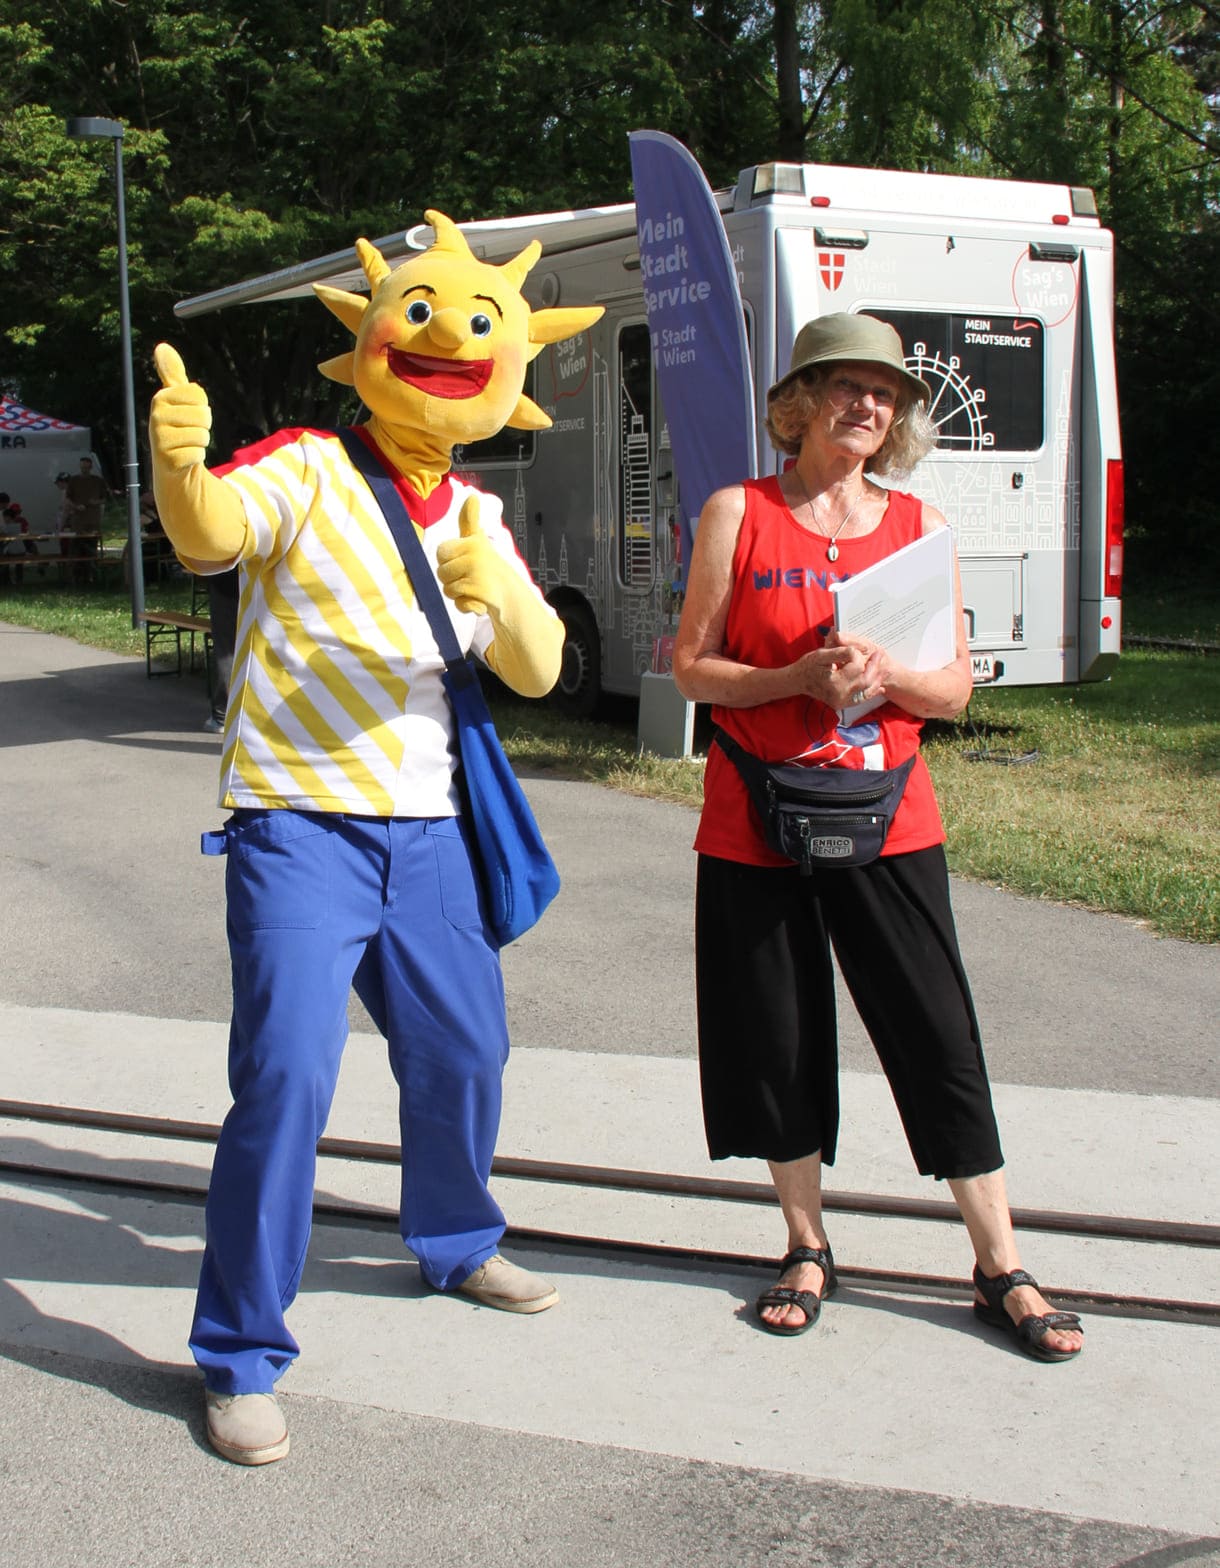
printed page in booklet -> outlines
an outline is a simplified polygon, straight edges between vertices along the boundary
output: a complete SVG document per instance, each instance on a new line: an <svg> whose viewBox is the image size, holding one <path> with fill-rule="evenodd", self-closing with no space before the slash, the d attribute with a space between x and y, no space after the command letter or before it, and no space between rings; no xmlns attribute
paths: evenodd
<svg viewBox="0 0 1220 1568"><path fill-rule="evenodd" d="M956 627L952 535L947 527L926 535L844 581L831 584L836 631L864 636L882 645L900 663L917 670L939 669L953 660L956 650ZM880 696L843 710L841 723L848 726L886 701Z"/></svg>

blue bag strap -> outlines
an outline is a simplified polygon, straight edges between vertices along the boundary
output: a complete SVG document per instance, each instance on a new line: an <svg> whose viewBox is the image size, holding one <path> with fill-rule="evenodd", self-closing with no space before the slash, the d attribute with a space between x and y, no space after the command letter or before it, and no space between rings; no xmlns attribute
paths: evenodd
<svg viewBox="0 0 1220 1568"><path fill-rule="evenodd" d="M456 686L478 685L477 673L471 660L462 653L438 583L428 562L403 499L383 465L353 428L345 427L335 431L353 465L365 480L380 508L400 554L417 599L426 616L450 678Z"/></svg>

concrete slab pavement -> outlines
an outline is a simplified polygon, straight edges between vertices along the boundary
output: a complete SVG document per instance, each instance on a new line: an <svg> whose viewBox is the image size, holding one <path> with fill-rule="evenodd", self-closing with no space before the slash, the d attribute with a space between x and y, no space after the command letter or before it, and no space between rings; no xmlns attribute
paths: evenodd
<svg viewBox="0 0 1220 1568"><path fill-rule="evenodd" d="M561 1284L561 1307L528 1323L425 1292L392 1229L318 1225L302 1292L290 1318L304 1355L282 1383L285 1393L692 1460L1060 1513L1133 1527L1220 1532L1220 1506L1203 1479L1220 1473L1220 1449L1212 1416L1220 1391L1214 1327L1091 1316L1088 1357L1070 1368L1036 1366L973 1321L966 1299L845 1288L808 1340L777 1340L754 1327L751 1306L764 1278L751 1267L703 1269L566 1250L511 1249ZM8 1285L0 1304L0 1342L145 1366L188 1366L183 1348L202 1236L199 1206L82 1186L0 1185ZM1059 1150L1054 1161L1027 1153L1014 1173L1030 1206L1060 1206L1065 1187L1089 1211L1218 1221L1207 1181L1182 1182L1180 1145L1216 1146L1220 1106L1206 1100L1138 1101L1130 1096L1000 1086L1000 1110L1015 1145ZM510 1062L502 1154L708 1175L691 1062L524 1049ZM222 1115L224 1030L218 1025L0 1007L0 1029L27 1044L5 1074L7 1097L207 1121ZM748 1256L780 1250L778 1216L770 1210L498 1183L512 1222L543 1228L699 1245ZM1213 1299L1220 1297L1217 1253L1030 1236L1026 1256L1048 1284ZM207 1147L11 1122L0 1124L0 1157L206 1187ZM845 1138L834 1186L911 1195L928 1190L908 1173L885 1089L873 1075L845 1076ZM840 1261L964 1277L968 1263L959 1227L833 1217L833 1238ZM349 1045L330 1129L334 1136L393 1142L396 1121L381 1041L358 1036ZM395 1206L396 1172L326 1159L318 1176L322 1195ZM1106 1128L1142 1116L1151 1157L1139 1167L1107 1157ZM756 1162L728 1162L728 1173L758 1180Z"/></svg>

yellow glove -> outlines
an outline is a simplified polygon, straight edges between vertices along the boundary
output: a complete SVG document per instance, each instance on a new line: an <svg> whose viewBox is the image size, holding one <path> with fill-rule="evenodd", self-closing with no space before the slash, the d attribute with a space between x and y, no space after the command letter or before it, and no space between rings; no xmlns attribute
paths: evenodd
<svg viewBox="0 0 1220 1568"><path fill-rule="evenodd" d="M459 520L460 538L442 543L438 550L438 576L445 594L464 612L489 615L494 629L494 639L485 656L489 667L514 690L527 697L542 697L552 688L559 675L564 635L562 623L533 587L494 548L480 525L478 498L470 496L463 505Z"/></svg>
<svg viewBox="0 0 1220 1568"><path fill-rule="evenodd" d="M189 562L209 563L235 560L242 554L247 528L244 509L237 494L203 466L213 417L203 387L187 381L184 364L178 352L167 344L159 344L153 353L163 387L153 396L149 426L153 487L162 524L179 554Z"/></svg>

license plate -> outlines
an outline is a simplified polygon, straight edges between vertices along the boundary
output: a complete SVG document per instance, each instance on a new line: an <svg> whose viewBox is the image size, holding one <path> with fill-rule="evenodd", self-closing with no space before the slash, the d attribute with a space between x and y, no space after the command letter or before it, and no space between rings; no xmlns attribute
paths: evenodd
<svg viewBox="0 0 1220 1568"><path fill-rule="evenodd" d="M994 681L996 677L995 661L993 656L989 654L976 654L971 656L971 670L973 683L978 684Z"/></svg>

